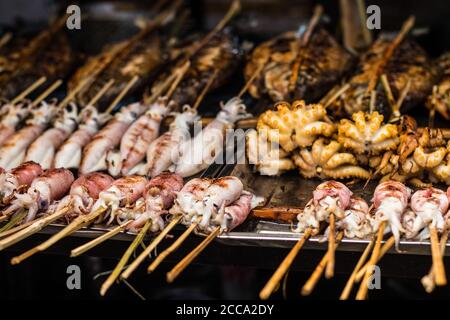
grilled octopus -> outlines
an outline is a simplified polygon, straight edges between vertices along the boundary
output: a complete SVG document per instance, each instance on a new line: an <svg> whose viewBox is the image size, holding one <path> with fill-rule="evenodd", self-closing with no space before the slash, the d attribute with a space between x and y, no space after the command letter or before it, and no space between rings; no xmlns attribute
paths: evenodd
<svg viewBox="0 0 450 320"><path fill-rule="evenodd" d="M262 68L262 72L255 79L249 89L250 93L255 99L267 95L274 101L294 99L305 100L309 103L315 102L334 86L349 70L353 64L351 56L324 28L319 28L313 32L307 45L298 51L298 37L296 32L288 32L266 42L255 48L247 65L244 72L245 77L248 81L258 69ZM296 59L300 59L300 65L292 96L291 94L290 83Z"/></svg>

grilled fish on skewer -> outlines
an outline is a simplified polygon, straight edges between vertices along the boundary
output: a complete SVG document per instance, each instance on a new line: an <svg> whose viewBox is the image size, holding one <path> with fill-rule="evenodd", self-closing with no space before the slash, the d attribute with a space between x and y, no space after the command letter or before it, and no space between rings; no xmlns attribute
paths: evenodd
<svg viewBox="0 0 450 320"><path fill-rule="evenodd" d="M335 85L349 70L352 64L351 55L342 48L338 43L328 32L321 28L317 28L312 34L307 45L299 49L297 44L298 36L296 32L287 32L258 46L252 53L251 59L245 68L245 76L248 81L259 67L262 71L249 88L250 93L255 99L267 94L275 101L294 99L305 100L309 103L316 101ZM301 59L293 93L294 97L290 97L290 81L293 74L293 67L298 58Z"/></svg>
<svg viewBox="0 0 450 320"><path fill-rule="evenodd" d="M139 103L134 103L122 108L117 114L115 114L112 120L108 122L106 126L97 133L91 141L84 147L80 167L80 171L82 174L107 169L106 159L108 152L118 146L122 138L122 137L129 127L143 111L145 107Z"/></svg>
<svg viewBox="0 0 450 320"><path fill-rule="evenodd" d="M51 169L44 171L44 173L35 179L33 181L26 194L16 194L15 198L12 202L11 206L4 211L4 215L10 215L17 211L17 210L27 208L28 212L25 222L28 222L34 219L39 210L47 210L49 206L53 201L61 199L69 190L74 180L73 174L68 169L57 168L59 169Z"/></svg>
<svg viewBox="0 0 450 320"><path fill-rule="evenodd" d="M80 124L77 130L60 146L55 155L53 166L56 167L64 167L70 169L78 169L81 163L82 151L85 146L89 143L98 131L111 117L109 114L100 114L94 106L87 106L82 109L79 116L80 118Z"/></svg>
<svg viewBox="0 0 450 320"><path fill-rule="evenodd" d="M75 218L79 216L90 212L95 201L99 198L99 194L110 187L114 180L114 179L107 174L96 172L81 176L73 182L70 188L69 194L55 204L49 213L55 212L59 211L68 206L70 206L69 212L65 214L65 219L68 224Z"/></svg>
<svg viewBox="0 0 450 320"><path fill-rule="evenodd" d="M176 193L182 189L183 185L183 179L179 176L175 174L166 172L158 175L151 179L147 185L144 193L145 203L145 208L143 212L136 215L133 220L134 220L131 224L127 226L127 229L133 232L137 232L144 226L146 222L150 220L152 225L148 231L156 232L164 229L164 221L162 217L164 214L168 213L168 209L172 206L176 197ZM125 220L119 218L122 222Z"/></svg>
<svg viewBox="0 0 450 320"><path fill-rule="evenodd" d="M25 158L25 155L29 145L35 141L35 139L39 137L45 129L53 116L56 108L56 104L54 101L49 104L42 102L40 106L32 110L32 117L26 121L26 125L12 136L0 149L0 166L8 170L21 164Z"/></svg>
<svg viewBox="0 0 450 320"><path fill-rule="evenodd" d="M185 105L182 113L174 113L175 119L170 125L169 131L163 134L152 142L149 146L147 150L146 164L140 173L153 177L157 176L164 171L169 169L172 165L178 161L179 151L180 146L190 138L190 125L199 119L196 110L190 108L189 106Z"/></svg>
<svg viewBox="0 0 450 320"><path fill-rule="evenodd" d="M437 64L437 68L440 74L440 80L437 85L436 90L433 90L433 94L430 95L427 100L426 105L429 108L435 108L445 119L450 120L450 53L445 53L438 59Z"/></svg>
<svg viewBox="0 0 450 320"><path fill-rule="evenodd" d="M185 177L191 176L207 168L223 150L226 129L233 127L235 122L241 119L249 117L249 113L246 113L246 108L241 99L237 98L233 98L226 103L213 121L206 126L200 133L191 140L184 143L180 149L180 156L173 172Z"/></svg>
<svg viewBox="0 0 450 320"><path fill-rule="evenodd" d="M34 180L35 179L42 174L43 170L40 164L33 162L26 162L8 172L4 172L0 174L0 182L1 204L8 204L13 198L16 193L21 189L28 189Z"/></svg>
<svg viewBox="0 0 450 320"><path fill-rule="evenodd" d="M70 104L64 108L60 114L55 120L53 124L53 127L47 130L34 141L29 147L26 153L25 161L34 161L41 164L44 169L49 169L53 163L55 154L57 150L76 128L78 120L78 112L76 104Z"/></svg>
<svg viewBox="0 0 450 320"><path fill-rule="evenodd" d="M157 101L150 106L149 109L132 124L130 126L123 136L120 143L120 162L118 163L112 162L108 163L110 174L114 175L115 173L119 172L123 175L127 175L128 172L144 159L148 148L151 142L156 139L159 133L160 125L163 119L170 111L172 105L163 97L159 97Z"/></svg>
<svg viewBox="0 0 450 320"><path fill-rule="evenodd" d="M375 221L374 226L375 230L378 230L379 223L386 221L389 223L390 229L394 236L396 241L396 248L398 248L400 237L400 232L404 233L405 231L401 223L401 218L407 208L411 194L411 190L401 183L396 181L387 181L379 184L375 189L373 198L374 210L373 216Z"/></svg>

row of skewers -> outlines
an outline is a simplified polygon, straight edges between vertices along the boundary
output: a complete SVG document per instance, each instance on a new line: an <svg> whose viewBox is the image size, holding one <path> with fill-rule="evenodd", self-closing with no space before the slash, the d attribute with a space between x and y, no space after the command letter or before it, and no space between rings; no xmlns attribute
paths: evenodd
<svg viewBox="0 0 450 320"><path fill-rule="evenodd" d="M151 267L152 271L168 255L176 249L191 232L209 234L202 246L211 241L215 236L233 229L244 222L252 209L262 202L260 198L245 190L241 181L235 177L228 176L215 179L205 178L195 178L184 184L183 178L175 173L164 172L150 179L135 175L115 179L105 173L97 172L81 175L76 180L70 170L61 168L44 170L38 163L28 162L12 170L1 174L3 200L8 199L9 203L3 211L0 219L7 222L0 230L0 249L4 249L33 234L55 221L67 222L67 226L43 243L12 259L12 264L17 264L37 253L43 251L74 232L88 225L102 223L112 227L111 231L72 251L72 256L78 256L122 231L138 233L113 272L102 287L102 296L119 276L138 245L148 233L155 234L160 232L149 247L126 269L123 278L129 276L176 224L180 223L188 227L178 240L156 258ZM168 274L168 280L173 281L187 265L201 250L197 249Z"/></svg>
<svg viewBox="0 0 450 320"><path fill-rule="evenodd" d="M420 189L414 192L400 182L394 181L386 181L379 184L374 192L371 206L363 199L354 195L344 184L331 180L319 184L313 192L313 197L300 212L297 217L297 226L293 231L303 233L300 239L296 244L260 293L261 299L266 299L270 296L286 273L305 242L313 235L323 234L323 240L328 239L328 249L315 270L303 287L301 291L303 295L310 295L325 269L326 279L334 276L335 250L342 238L371 239L352 273L340 298L348 300L355 282L362 281L357 293L356 300L366 299L369 286L368 282L374 271L374 266L379 262L383 255L395 245L397 251L401 252L399 246L400 237L430 239L432 258L432 267L430 273L423 277L422 282L427 292L431 292L435 286L441 286L446 285L447 281L442 257L444 253L447 242L449 219L449 209L450 189L446 191L432 187ZM261 216L263 211L270 211L270 208L260 208L255 216ZM392 232L391 236L382 244L383 236ZM372 254L367 260L372 249Z"/></svg>

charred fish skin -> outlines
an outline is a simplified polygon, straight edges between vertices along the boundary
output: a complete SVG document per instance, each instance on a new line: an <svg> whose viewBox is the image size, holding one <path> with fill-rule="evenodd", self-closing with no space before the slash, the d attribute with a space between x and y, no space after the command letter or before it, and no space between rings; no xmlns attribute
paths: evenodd
<svg viewBox="0 0 450 320"><path fill-rule="evenodd" d="M388 82L394 97L397 101L400 95L410 81L410 87L405 98L400 111L403 113L418 105L425 100L431 91L435 78L435 73L432 68L426 53L414 40L409 38L402 41L386 64L383 69L377 71L378 61L382 58L385 51L391 43L391 38L382 34L362 56L355 71L348 81L350 88L345 92L333 103L329 107L334 113L340 116L352 115L354 113L360 111L369 111L371 102L371 93L366 91L372 77L379 77L382 73L387 76ZM373 111L377 111L387 119L391 117L392 109L389 103L383 86L379 82L375 89L375 98Z"/></svg>
<svg viewBox="0 0 450 320"><path fill-rule="evenodd" d="M293 98L304 100L309 103L315 102L327 92L344 76L349 72L353 64L353 58L325 29L320 28L312 34L309 44L297 54L297 44L298 38L295 32L288 32L264 43L255 49L252 54L251 59L245 68L244 74L247 82L261 65L265 64L261 73L255 80L248 90L255 99L268 94L274 101L287 100ZM299 54L301 61L295 88L292 97L289 86L294 64Z"/></svg>

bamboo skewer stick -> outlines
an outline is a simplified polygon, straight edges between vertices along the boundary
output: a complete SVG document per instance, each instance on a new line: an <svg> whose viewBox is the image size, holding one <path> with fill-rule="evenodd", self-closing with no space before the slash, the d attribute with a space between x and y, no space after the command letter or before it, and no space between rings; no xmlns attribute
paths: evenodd
<svg viewBox="0 0 450 320"><path fill-rule="evenodd" d="M76 257L88 251L98 245L118 234L126 229L126 227L134 220L130 220L118 226L105 233L99 237L96 238L72 250L71 251L70 256L72 257Z"/></svg>
<svg viewBox="0 0 450 320"><path fill-rule="evenodd" d="M414 25L415 19L412 15L402 26L400 31L388 47L384 53L382 57L378 62L374 69L374 73L369 82L367 89L368 93L375 89L379 76L383 69L385 65L391 57L393 53L396 48L403 40L407 34L412 28Z"/></svg>
<svg viewBox="0 0 450 320"><path fill-rule="evenodd" d="M79 216L71 223L59 232L55 234L50 238L48 240L16 257L12 258L11 264L15 265L21 263L21 262L39 252L43 251L47 249L59 241L80 229L86 226L99 217L99 216L108 209L106 207L102 207L97 210L86 215Z"/></svg>
<svg viewBox="0 0 450 320"><path fill-rule="evenodd" d="M430 237L431 247L431 251L433 263L433 268L434 272L435 282L437 286L443 286L447 284L447 282L445 270L443 260L441 253L438 237L438 233L436 228L432 226L429 226Z"/></svg>
<svg viewBox="0 0 450 320"><path fill-rule="evenodd" d="M17 96L13 99L11 100L11 104L15 104L20 101L24 99L25 97L43 84L48 79L44 76L37 80L23 91Z"/></svg>
<svg viewBox="0 0 450 320"><path fill-rule="evenodd" d="M2 36L0 39L0 48L1 48L7 44L12 38L12 33L10 32L8 32L3 35Z"/></svg>
<svg viewBox="0 0 450 320"><path fill-rule="evenodd" d="M30 225L22 230L18 231L10 236L1 240L0 241L0 250L7 248L16 243L36 233L44 228L44 227L62 217L71 209L71 204L66 207L54 213L44 217L41 219L35 221Z"/></svg>
<svg viewBox="0 0 450 320"><path fill-rule="evenodd" d="M335 256L335 250L336 246L335 239L336 236L335 231L335 216L332 212L329 217L329 227L328 248L328 259L325 273L325 277L328 279L332 278L334 276Z"/></svg>
<svg viewBox="0 0 450 320"><path fill-rule="evenodd" d="M186 73L190 66L190 62L188 59L176 72L176 77L169 89L166 95L166 96L169 100L175 91L178 85L181 81Z"/></svg>
<svg viewBox="0 0 450 320"><path fill-rule="evenodd" d="M38 218L38 219L30 221L26 223L23 223L12 228L4 232L0 233L0 239L3 239L21 230L26 228L37 221L39 221L43 219L43 217Z"/></svg>
<svg viewBox="0 0 450 320"><path fill-rule="evenodd" d="M173 218L167 226L161 232L147 247L128 267L121 275L121 279L128 279L130 276L137 268L150 254L156 247L167 235L182 219L182 215Z"/></svg>
<svg viewBox="0 0 450 320"><path fill-rule="evenodd" d="M134 76L121 91L118 95L111 103L105 111L105 113L111 113L117 105L124 97L128 92L134 85L139 79L139 77L138 76Z"/></svg>
<svg viewBox="0 0 450 320"><path fill-rule="evenodd" d="M424 288L427 293L431 293L434 289L436 285L435 281L434 270L433 264L428 274L423 277L422 276L421 282L424 287ZM441 253L442 257L444 255L447 243L448 236L448 232L444 230L442 237L441 235L440 246Z"/></svg>
<svg viewBox="0 0 450 320"><path fill-rule="evenodd" d="M156 258L150 265L147 270L148 274L154 271L160 264L164 259L179 248L179 247L194 230L197 226L199 222L193 222L173 244L169 247L159 254Z"/></svg>
<svg viewBox="0 0 450 320"><path fill-rule="evenodd" d="M59 86L64 82L60 79L56 81L48 88L34 100L33 99L32 105L37 105L43 101L45 99L59 87Z"/></svg>
<svg viewBox="0 0 450 320"><path fill-rule="evenodd" d="M311 228L308 228L303 235L291 250L280 265L261 291L259 295L262 300L268 299L277 286L284 275L289 268L292 264L298 253L310 236L312 232Z"/></svg>
<svg viewBox="0 0 450 320"><path fill-rule="evenodd" d="M8 222L8 223L0 228L0 233L3 233L9 230L14 227L23 220L26 216L28 212L28 211L23 208L13 215L13 216Z"/></svg>
<svg viewBox="0 0 450 320"><path fill-rule="evenodd" d="M83 89L85 85L89 82L90 78L88 77L79 83L73 90L68 93L66 97L62 100L58 106L58 108L64 108L68 103L72 101L78 92Z"/></svg>
<svg viewBox="0 0 450 320"><path fill-rule="evenodd" d="M377 237L371 257L363 279L361 283L360 287L357 293L356 298L358 300L365 300L367 296L368 288L368 281L373 272L373 268L377 262L379 258L380 254L381 242L383 238L386 224L384 220L380 225L378 231Z"/></svg>
<svg viewBox="0 0 450 320"><path fill-rule="evenodd" d="M199 106L201 102L205 96L211 86L217 77L218 73L218 69L215 69L214 73L211 76L200 94L193 105L192 109L196 110Z"/></svg>
<svg viewBox="0 0 450 320"><path fill-rule="evenodd" d="M179 275L207 246L211 241L219 235L221 230L220 227L216 227L205 239L178 263L172 270L168 272L166 278L167 282L172 283Z"/></svg>
<svg viewBox="0 0 450 320"><path fill-rule="evenodd" d="M95 95L87 104L89 106L95 106L95 105L107 91L113 84L114 83L114 79L110 79Z"/></svg>
<svg viewBox="0 0 450 320"><path fill-rule="evenodd" d="M350 84L347 83L340 88L328 99L327 98L323 104L324 108L326 108L332 104L335 101L349 89L350 89Z"/></svg>
<svg viewBox="0 0 450 320"><path fill-rule="evenodd" d="M133 253L137 247L142 241L145 235L152 224L152 220L148 220L144 226L127 249L113 271L102 285L100 292L100 296L104 296L111 286L117 279Z"/></svg>
<svg viewBox="0 0 450 320"><path fill-rule="evenodd" d="M387 98L392 110L396 109L395 108L396 102L395 100L388 80L386 74L382 74L381 77L381 81L386 94Z"/></svg>
<svg viewBox="0 0 450 320"><path fill-rule="evenodd" d="M301 49L307 46L308 43L315 28L319 22L323 12L323 7L320 5L316 5L314 9L313 15L304 34L298 39L296 56L294 62L292 74L290 79L289 88L290 92L294 91L296 84L301 63L302 57Z"/></svg>
<svg viewBox="0 0 450 320"><path fill-rule="evenodd" d="M166 89L169 88L170 84L176 79L177 73L178 72L174 72L169 76L168 76L164 81L154 92L149 98L145 99L144 103L146 104L150 104L154 102L159 96L161 96Z"/></svg>
<svg viewBox="0 0 450 320"><path fill-rule="evenodd" d="M375 262L377 262L391 249L395 242L395 239L392 235L383 245L380 251L380 254L377 261ZM358 272L355 278L355 281L358 282L362 279L366 271L369 264L368 261Z"/></svg>
<svg viewBox="0 0 450 320"><path fill-rule="evenodd" d="M341 292L340 300L347 300L352 290L355 280L357 273L361 268L369 255L375 241L376 240L373 236L371 240L369 243L358 261L356 266L346 284L342 293Z"/></svg>
<svg viewBox="0 0 450 320"><path fill-rule="evenodd" d="M331 252L327 251L311 275L302 288L301 293L303 296L310 295L312 291L313 291L323 272L325 268L328 264L330 259L330 253ZM341 230L337 236L337 243L339 244L345 234Z"/></svg>

